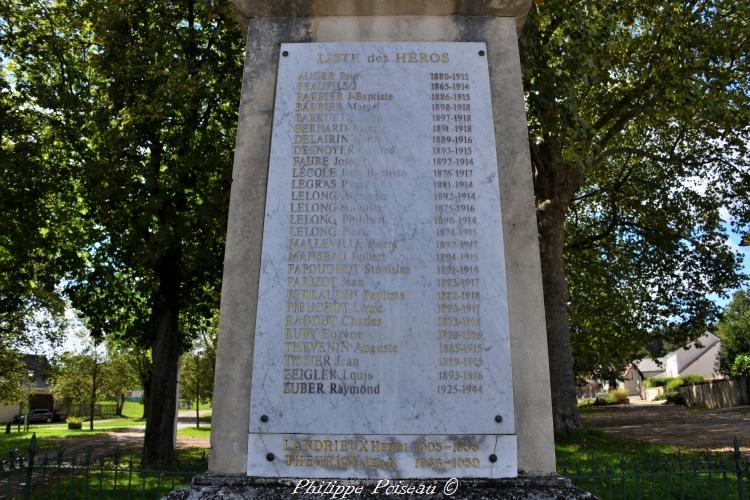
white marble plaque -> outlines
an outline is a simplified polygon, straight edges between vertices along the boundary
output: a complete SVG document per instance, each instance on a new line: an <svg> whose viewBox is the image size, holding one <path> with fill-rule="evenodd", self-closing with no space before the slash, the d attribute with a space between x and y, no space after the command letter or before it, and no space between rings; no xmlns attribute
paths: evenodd
<svg viewBox="0 0 750 500"><path fill-rule="evenodd" d="M477 43L311 43L282 45L278 71L263 238L260 285L254 350L248 456L248 475L303 477L508 477L517 474L505 274L496 151L485 44Z"/></svg>

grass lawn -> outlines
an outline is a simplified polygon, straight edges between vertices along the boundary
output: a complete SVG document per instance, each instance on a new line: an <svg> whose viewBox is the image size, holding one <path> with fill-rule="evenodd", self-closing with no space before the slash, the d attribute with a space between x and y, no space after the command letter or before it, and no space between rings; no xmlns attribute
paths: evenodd
<svg viewBox="0 0 750 500"><path fill-rule="evenodd" d="M24 453L29 448L32 435L36 432L38 448L54 448L60 445L64 446L72 440L99 435L119 429L145 426L145 419L116 419L114 420L94 420L94 431L89 430L89 421L84 421L82 430L69 430L66 423L50 424L31 424L28 432L23 431L23 425L21 433L16 432L17 427L13 426L11 434L0 433L0 456L5 455L15 448Z"/></svg>
<svg viewBox="0 0 750 500"><path fill-rule="evenodd" d="M58 446L65 446L74 440L103 434L109 431L96 429L94 431L84 430L71 431L66 428L62 429L34 429L41 426L32 426L30 432L15 432L15 428L11 434L0 434L0 456L4 456L15 449L25 455L30 445L30 441L33 433L36 433L37 439L37 448L54 448Z"/></svg>
<svg viewBox="0 0 750 500"><path fill-rule="evenodd" d="M117 465L110 461L95 464L89 468L81 467L74 470L64 470L61 475L52 466L48 473L43 473L33 488L31 498L36 499L59 498L105 498L112 499L159 498L170 491L188 483L195 474L206 470L206 450L198 448L178 449L176 463L169 466L141 469L138 455L126 455Z"/></svg>
<svg viewBox="0 0 750 500"><path fill-rule="evenodd" d="M201 424L201 428L197 428L193 426L191 427L182 428L178 429L177 434L178 436L206 438L207 440L210 436L211 428L211 424Z"/></svg>
<svg viewBox="0 0 750 500"><path fill-rule="evenodd" d="M679 452L696 454L695 450L691 452L679 447L659 444L652 444L630 439L624 439L601 431L585 430L571 433L555 435L556 452L558 467L566 460L574 462L589 461L593 458L608 463L614 463L622 458L635 459L649 456L653 454L674 454Z"/></svg>
<svg viewBox="0 0 750 500"><path fill-rule="evenodd" d="M123 406L123 412L122 410L123 417L137 419L142 419L144 407L143 403L126 401ZM201 402L199 410L200 412L209 411L212 409L211 401ZM194 406L192 409L180 409L179 412L182 415L189 413L195 414ZM204 417L200 418L203 420Z"/></svg>
<svg viewBox="0 0 750 500"><path fill-rule="evenodd" d="M734 499L739 498L734 462L731 453L708 453L667 445L655 444L616 437L600 431L581 431L556 436L557 472L572 479L573 484L602 498L610 499L629 498L691 498L711 498Z"/></svg>
<svg viewBox="0 0 750 500"><path fill-rule="evenodd" d="M141 419L143 416L144 407L143 403L126 401L123 405L122 416L128 418L137 419Z"/></svg>

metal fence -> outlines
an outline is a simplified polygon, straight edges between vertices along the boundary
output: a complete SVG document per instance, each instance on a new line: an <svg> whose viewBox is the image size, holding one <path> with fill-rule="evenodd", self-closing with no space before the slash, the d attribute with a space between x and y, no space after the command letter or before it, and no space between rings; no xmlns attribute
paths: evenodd
<svg viewBox="0 0 750 500"><path fill-rule="evenodd" d="M109 419L118 417L117 410L117 405L114 403L96 403L93 410L95 419ZM85 403L77 406L72 406L62 405L59 413L65 416L72 416L84 418L89 418L91 415L91 407Z"/></svg>
<svg viewBox="0 0 750 500"><path fill-rule="evenodd" d="M740 452L739 442L735 438L731 452L718 452L655 454L637 458L599 459L593 457L584 463L563 461L559 466L558 473L571 479L574 485L602 499L612 500L639 499L683 499L750 500L750 459Z"/></svg>
<svg viewBox="0 0 750 500"><path fill-rule="evenodd" d="M67 455L65 449L60 448L51 452L36 449L36 437L32 436L31 445L27 453L20 453L16 450L0 461L0 499L129 499L158 499L175 489L189 482L193 476L207 470L207 457L205 452L191 460L162 466L144 466L138 453L127 454L118 448L97 452L91 448L80 454Z"/></svg>
<svg viewBox="0 0 750 500"><path fill-rule="evenodd" d="M98 457L91 448L81 455L67 456L63 448L50 453L36 449L36 438L32 437L30 449L25 453L12 452L4 459L0 460L0 499L157 499L189 482L193 476L207 470L207 458L204 452L190 460L164 467L142 467L139 454L125 454L119 449L105 451ZM750 500L750 458L742 455L738 442L735 438L732 452L718 453L657 454L642 458L625 457L617 459L593 457L584 461L560 461L558 473L571 479L574 485L602 499L610 500L631 499L717 499Z"/></svg>

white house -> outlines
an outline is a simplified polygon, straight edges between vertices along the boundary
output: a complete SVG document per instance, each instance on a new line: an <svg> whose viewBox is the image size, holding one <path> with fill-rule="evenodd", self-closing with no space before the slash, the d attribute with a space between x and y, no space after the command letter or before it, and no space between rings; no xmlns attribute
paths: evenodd
<svg viewBox="0 0 750 500"><path fill-rule="evenodd" d="M29 354L23 354L24 361L29 374L26 384L29 391L29 405L28 409L47 409L53 411L56 409L48 378L51 370L49 362L45 356ZM13 417L19 414L22 409L20 403L10 403L0 401L0 423L6 423L11 421Z"/></svg>
<svg viewBox="0 0 750 500"><path fill-rule="evenodd" d="M721 378L715 370L719 354L721 339L711 332L707 332L697 340L702 347L696 347L693 343L686 348L679 348L656 360L646 359L634 362L645 378L658 377L668 378L688 375L700 375L707 379Z"/></svg>

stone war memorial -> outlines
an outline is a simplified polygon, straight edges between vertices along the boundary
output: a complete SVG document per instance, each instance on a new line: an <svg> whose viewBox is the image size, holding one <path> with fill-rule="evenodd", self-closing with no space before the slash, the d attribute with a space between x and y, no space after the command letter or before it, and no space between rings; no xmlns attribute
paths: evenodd
<svg viewBox="0 0 750 500"><path fill-rule="evenodd" d="M246 30L247 44L225 256L209 473L195 478L191 486L171 494L170 498L342 498L374 498L397 494L461 498L570 498L580 494L564 479L556 476L540 263L517 38L531 3L526 0L450 1L233 1L240 24Z"/></svg>

